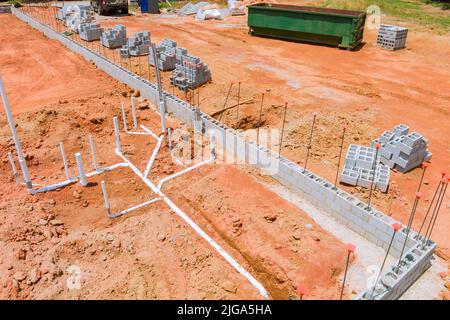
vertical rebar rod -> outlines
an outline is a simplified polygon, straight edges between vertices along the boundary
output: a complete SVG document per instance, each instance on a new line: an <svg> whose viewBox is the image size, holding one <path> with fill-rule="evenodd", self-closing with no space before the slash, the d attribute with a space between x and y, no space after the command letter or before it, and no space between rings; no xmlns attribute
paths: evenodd
<svg viewBox="0 0 450 320"><path fill-rule="evenodd" d="M311 147L312 140L313 136L313 132L316 118L317 117L317 113L314 113L313 116L313 120L310 132L308 145L307 146L307 151L304 168L303 172L306 172L307 168L307 164Z"/></svg>
<svg viewBox="0 0 450 320"><path fill-rule="evenodd" d="M67 179L70 180L70 173L67 162L65 150L63 142L60 142L60 151L63 162L64 169L65 173Z"/></svg>
<svg viewBox="0 0 450 320"><path fill-rule="evenodd" d="M428 168L429 164L430 163L425 162L423 163L422 164L422 174L420 179L418 188L417 192L419 192L421 188L425 173L427 168Z"/></svg>
<svg viewBox="0 0 450 320"><path fill-rule="evenodd" d="M393 233L392 237L388 246L386 254L384 258L383 262L376 280L369 300L372 300L373 295L376 289L377 285L382 273L384 267L391 248L396 234L401 228L401 225L399 224L394 224L393 227L394 232Z"/></svg>
<svg viewBox="0 0 450 320"><path fill-rule="evenodd" d="M445 183L445 185L441 199L439 203L439 206L432 225L428 238L429 239L425 241L425 245L427 244L430 239L431 241L431 235L433 231L434 227L438 217L443 200L444 197L446 192L449 180L447 178L447 181L443 183Z"/></svg>
<svg viewBox="0 0 450 320"><path fill-rule="evenodd" d="M263 92L262 91L261 103L260 105L259 116L257 128L257 136L256 141L258 145L259 143L259 132L261 124L262 116L263 105L264 101L264 97L265 93Z"/></svg>
<svg viewBox="0 0 450 320"><path fill-rule="evenodd" d="M368 202L368 206L367 207L369 211L371 209L371 205L372 195L374 187L375 182L376 168L378 158L378 154L381 147L381 144L376 144L376 151L373 163L372 164L372 172L373 170L372 177L369 192Z"/></svg>
<svg viewBox="0 0 450 320"><path fill-rule="evenodd" d="M434 203L434 201L440 189L441 183L441 181L439 181L436 189L434 193L431 201L429 205L425 216L422 222L422 224L418 232L418 236L420 235L425 224L432 207ZM443 174L441 179L445 176Z"/></svg>
<svg viewBox="0 0 450 320"><path fill-rule="evenodd" d="M426 246L431 237L431 232L430 232L435 223L437 219L444 196L445 196L446 188L448 181L445 177L440 181L441 188L437 199L435 208L434 208L432 216L431 216L429 224L426 231L423 243L423 248Z"/></svg>
<svg viewBox="0 0 450 320"><path fill-rule="evenodd" d="M226 97L222 110L222 111L219 116L219 123L221 120L222 116L225 111L226 106L231 92L232 88L234 82L232 81L230 84L230 86L227 94Z"/></svg>
<svg viewBox="0 0 450 320"><path fill-rule="evenodd" d="M279 148L278 156L281 157L281 151L282 147L283 139L285 124L287 109L288 102L286 101L285 100L284 111L282 126L281 135L280 137Z"/></svg>
<svg viewBox="0 0 450 320"><path fill-rule="evenodd" d="M346 264L343 281L341 290L340 295L340 299L338 300L342 300L344 290L347 276L348 269L350 257L351 253L354 252L355 248L355 246L351 244L348 244L347 246L348 256L347 254Z"/></svg>
<svg viewBox="0 0 450 320"><path fill-rule="evenodd" d="M337 168L335 179L335 183L334 184L336 188L339 174L340 166L342 155L344 142L346 130L346 129L345 125L343 128L341 142L340 146L340 150L338 159Z"/></svg>
<svg viewBox="0 0 450 320"><path fill-rule="evenodd" d="M398 273L403 255L409 236L412 225L417 208L420 199L422 195L420 192L417 192L416 195L412 209L410 215L406 231L406 235L399 258L397 265L396 271Z"/></svg>

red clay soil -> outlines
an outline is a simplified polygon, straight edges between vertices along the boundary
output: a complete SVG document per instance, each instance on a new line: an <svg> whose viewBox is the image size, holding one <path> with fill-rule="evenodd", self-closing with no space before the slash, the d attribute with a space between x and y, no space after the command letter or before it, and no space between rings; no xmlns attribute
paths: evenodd
<svg viewBox="0 0 450 320"><path fill-rule="evenodd" d="M282 153L300 164L304 163L305 151L313 112L319 112L309 168L334 182L339 146L338 139L342 125L349 125L344 150L351 143L367 145L385 130L390 130L399 123L406 124L429 139L429 149L433 153L432 164L425 177L424 199L420 204L413 227L418 230L442 171L450 172L449 152L450 140L449 108L450 62L442 57L450 56L450 35L437 35L411 24L400 23L410 28L408 36L407 49L393 52L376 47L376 30L366 30L365 45L353 52L320 46L254 37L247 35L246 17L228 17L223 21L195 21L193 17L139 15L135 17L101 18L102 25L108 27L119 23L126 25L128 34L143 30L149 30L153 41L158 42L166 37L172 39L208 64L212 72L213 82L201 88L200 108L210 114L221 110L231 81L241 81L241 101L248 102L241 106L240 113L245 120L235 124L235 109L226 113L222 119L230 126L248 129L256 126L259 112L261 91L267 91L263 116L264 126L279 128L281 124L283 103L286 99L289 103L285 144ZM406 174L392 173L390 194L376 194L375 205L386 212L390 211L393 217L407 223L421 172L420 168ZM444 251L449 249L450 208L443 206L439 220L432 237ZM363 199L367 198L367 191L345 187ZM237 87L235 83L229 105L236 103ZM163 75L166 90L172 90L168 83L169 72ZM392 21L388 16L383 22ZM175 93L184 98L184 94Z"/></svg>
<svg viewBox="0 0 450 320"><path fill-rule="evenodd" d="M45 41L46 37L42 33L30 28L26 23L20 23L12 14L1 14L0 19L0 42L4 45L0 46L0 63L2 76L7 79L7 88L8 96L14 112L19 111L35 110L43 105L63 100L95 94L110 88L111 84L104 74L93 68L79 55L67 50L56 41ZM14 43L14 46L4 44L8 43Z"/></svg>
<svg viewBox="0 0 450 320"><path fill-rule="evenodd" d="M244 171L229 165L209 166L201 171L193 172L170 184L168 188L170 194L179 194L180 201L187 200L191 208L187 212L198 217L198 221L206 221L205 226L211 224L216 232L233 248L238 251L255 270L265 286L275 298L286 299L297 296L295 289L300 283L308 288L308 299L338 299L340 284L336 276L342 273L345 263L346 251L345 246L315 223L307 214L273 193Z"/></svg>
<svg viewBox="0 0 450 320"><path fill-rule="evenodd" d="M161 201L114 220L107 219L99 183L101 179L106 181L113 211L122 210L154 197L129 169L122 169L89 179L89 187L84 188L76 184L57 191L32 196L13 182L6 152L15 150L5 118L0 117L0 173L0 246L4 249L0 256L0 298L19 299L53 298L70 299L124 298L155 299L261 299L256 290L185 223ZM266 286L273 298L296 298L295 286L300 282L307 284L311 292L310 298L336 298L345 254L343 244L318 226L305 214L267 190L246 174L230 166L224 168L211 166L201 171L212 179L217 179L217 184L209 183L218 193L220 188L236 200L231 205L216 193L199 203L187 193L169 193L206 231ZM124 102L128 108L130 96L139 94L110 78L54 41L42 37L38 43L59 53L56 61L67 61L62 65L42 69L34 61L50 60L47 52L35 44L34 60L0 59L0 67L12 108L33 181L42 185L64 180L58 145L60 141L64 142L72 175L76 172L73 154L81 151L87 171L92 170L87 138L89 134L94 137L97 157L101 166L117 163L120 159L114 154L112 119L114 114L120 115L119 103ZM0 15L0 19L11 27L2 31L3 48L20 53L22 35L33 38L41 35L9 15ZM156 144L146 136L123 137L123 148L126 155L142 169ZM231 234L217 224L213 196L231 208L241 210L243 224L239 234ZM151 177L156 180L181 168L170 161L166 150L157 158ZM145 99L139 99L139 121L154 130L158 131L158 116L149 110ZM77 69L84 70L79 79L65 75L69 84L56 89L54 83L58 83L58 75ZM200 194L209 194L207 180L198 178L197 190ZM35 99L28 83L36 83L42 92L52 92ZM81 289L69 289L68 283L77 278L78 269ZM21 101L16 92L21 89L31 95ZM257 237L252 241L246 241L253 226ZM42 72L53 81L39 82ZM271 214L277 217L270 224L264 216ZM189 182L190 175L183 178L181 186ZM228 221L235 214L230 210L226 215ZM169 126L178 127L177 122L169 121ZM253 222L249 214L257 209ZM54 75L44 73L55 68ZM236 192L238 187L244 189L240 195ZM283 237L278 231L287 231ZM202 211L193 210L197 205ZM275 261L272 254L280 257ZM14 71L24 69L27 73ZM179 186L173 181L170 186Z"/></svg>

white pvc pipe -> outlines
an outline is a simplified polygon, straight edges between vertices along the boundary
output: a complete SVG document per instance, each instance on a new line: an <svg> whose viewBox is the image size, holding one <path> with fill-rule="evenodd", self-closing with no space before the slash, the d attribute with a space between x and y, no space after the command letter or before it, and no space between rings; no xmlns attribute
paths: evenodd
<svg viewBox="0 0 450 320"><path fill-rule="evenodd" d="M144 126L145 125L140 125L141 128L156 139L158 140L159 139L158 135L157 135L152 131Z"/></svg>
<svg viewBox="0 0 450 320"><path fill-rule="evenodd" d="M145 184L155 193L162 198L162 199L170 208L196 231L198 235L204 239L237 271L247 279L259 292L262 296L268 299L269 297L268 293L262 284L257 280L247 271L235 260L218 244L207 234L165 195L159 190L157 188L149 179L145 178L139 170L118 150L116 150L116 154L120 157L126 162L136 175L140 177Z"/></svg>
<svg viewBox="0 0 450 320"><path fill-rule="evenodd" d="M140 204L124 210L114 214L109 214L109 217L112 218L116 218L125 214L143 207L158 201L162 200L160 197L153 199Z"/></svg>
<svg viewBox="0 0 450 320"><path fill-rule="evenodd" d="M24 177L24 181L26 182L29 189L31 188L31 181L28 175L28 169L24 157L23 152L20 141L17 134L14 121L11 112L9 103L7 97L3 82L0 75L0 93L2 97L2 100L8 123L13 139L16 149L18 155L19 163L23 173Z"/></svg>
<svg viewBox="0 0 450 320"><path fill-rule="evenodd" d="M117 149L121 152L122 152L121 147L120 137L120 133L118 121L117 116L115 116L113 117L113 121L115 136L115 141L116 149Z"/></svg>
<svg viewBox="0 0 450 320"><path fill-rule="evenodd" d="M86 174L86 177L92 177L105 172L111 171L117 168L121 168L128 167L128 164L126 163L118 163L108 167L100 168L97 170L90 172Z"/></svg>
<svg viewBox="0 0 450 320"><path fill-rule="evenodd" d="M133 123L135 130L137 127L137 118L135 108L135 98L133 95L131 98L131 109L132 113Z"/></svg>
<svg viewBox="0 0 450 320"><path fill-rule="evenodd" d="M97 160L96 158L94 144L92 135L89 135L89 139L90 149L92 157L93 165L94 170L98 171Z"/></svg>
<svg viewBox="0 0 450 320"><path fill-rule="evenodd" d="M67 162L65 151L64 147L63 142L60 142L60 149L61 155L63 162L65 173L68 180L71 180L70 173Z"/></svg>
<svg viewBox="0 0 450 320"><path fill-rule="evenodd" d="M161 190L163 184L166 182L175 178L191 171L197 168L213 161L214 159L212 156L211 158L205 161L199 163L191 167L189 167L185 169L161 179L157 186L158 190Z"/></svg>
<svg viewBox="0 0 450 320"><path fill-rule="evenodd" d="M126 120L126 116L124 108L124 104L122 101L121 106L121 107L123 122L124 130L127 134L128 133L128 129Z"/></svg>
<svg viewBox="0 0 450 320"><path fill-rule="evenodd" d="M13 157L11 152L8 152L8 157L13 173L14 178L17 184L21 183L20 182L19 177L15 164Z"/></svg>
<svg viewBox="0 0 450 320"><path fill-rule="evenodd" d="M160 103L160 108L161 124L161 128L162 132L165 132L166 128L165 110L165 105L163 100L161 100Z"/></svg>
<svg viewBox="0 0 450 320"><path fill-rule="evenodd" d="M169 150L172 150L172 130L169 126L169 128L167 128L168 140L168 144Z"/></svg>
<svg viewBox="0 0 450 320"><path fill-rule="evenodd" d="M32 186L32 183L29 174L25 159L19 159L19 164L21 168L23 175L24 181L30 192L33 187Z"/></svg>
<svg viewBox="0 0 450 320"><path fill-rule="evenodd" d="M106 189L105 184L105 183L102 179L101 183L101 187L104 199L105 207L107 211L108 216L112 215L111 214L110 205Z"/></svg>
<svg viewBox="0 0 450 320"><path fill-rule="evenodd" d="M87 183L87 178L85 173L82 161L81 155L80 153L76 153L75 156L78 169L79 173L80 180L80 184L83 186L87 186L88 182Z"/></svg>
<svg viewBox="0 0 450 320"><path fill-rule="evenodd" d="M154 161L155 161L157 154L159 151L163 141L163 137L159 137L161 138L158 138L158 142L151 156L147 165L144 173L144 177L147 177L152 167Z"/></svg>

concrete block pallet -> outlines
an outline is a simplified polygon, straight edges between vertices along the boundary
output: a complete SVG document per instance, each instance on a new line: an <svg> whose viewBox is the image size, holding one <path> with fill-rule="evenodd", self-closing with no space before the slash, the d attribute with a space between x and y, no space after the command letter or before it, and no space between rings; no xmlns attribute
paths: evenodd
<svg viewBox="0 0 450 320"><path fill-rule="evenodd" d="M406 47L406 41L408 32L407 28L389 25L381 25L379 31L377 39L377 44L381 47L390 50L398 50Z"/></svg>

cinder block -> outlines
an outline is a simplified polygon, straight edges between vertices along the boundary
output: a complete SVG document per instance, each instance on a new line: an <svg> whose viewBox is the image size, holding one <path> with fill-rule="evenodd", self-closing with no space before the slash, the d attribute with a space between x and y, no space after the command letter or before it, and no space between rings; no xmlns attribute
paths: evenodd
<svg viewBox="0 0 450 320"><path fill-rule="evenodd" d="M407 135L409 130L409 127L404 124L400 124L396 126L395 126L393 131L395 136L398 137L405 135Z"/></svg>

